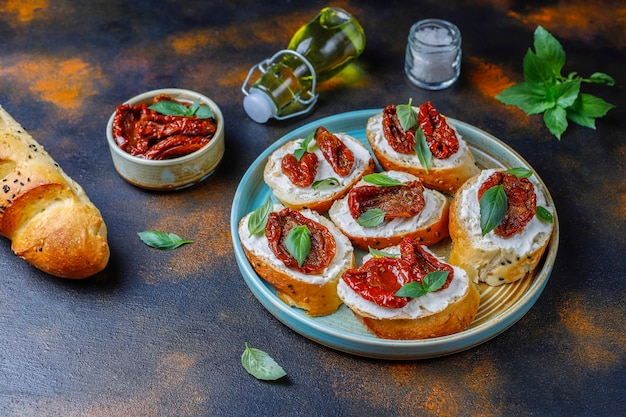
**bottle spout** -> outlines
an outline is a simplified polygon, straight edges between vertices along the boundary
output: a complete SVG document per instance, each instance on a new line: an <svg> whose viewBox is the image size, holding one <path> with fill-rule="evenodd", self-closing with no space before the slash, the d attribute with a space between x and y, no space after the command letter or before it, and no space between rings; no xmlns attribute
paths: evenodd
<svg viewBox="0 0 626 417"><path fill-rule="evenodd" d="M266 123L271 117L275 116L276 108L270 98L263 92L256 90L245 96L243 102L244 109L250 118L257 123Z"/></svg>

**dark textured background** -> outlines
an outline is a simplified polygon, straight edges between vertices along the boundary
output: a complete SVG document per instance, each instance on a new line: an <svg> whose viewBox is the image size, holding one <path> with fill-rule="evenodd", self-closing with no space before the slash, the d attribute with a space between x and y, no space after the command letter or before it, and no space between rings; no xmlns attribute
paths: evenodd
<svg viewBox="0 0 626 417"><path fill-rule="evenodd" d="M5 0L0 2L0 102L87 192L107 222L112 258L106 271L79 283L46 276L11 254L9 240L0 239L0 415L5 416L355 416L388 415L404 416L617 415L625 409L625 368L626 140L624 80L626 72L626 4L622 2L584 2L438 1L334 2L352 12L366 29L367 45L364 54L344 72L322 86L314 112L295 120L257 125L243 113L240 87L250 67L285 46L293 33L327 4L319 1L115 1ZM291 129L329 115L407 101L411 96L416 104L431 99L441 112L490 132L516 149L539 172L555 200L561 223L560 249L551 279L537 303L522 320L498 337L469 351L433 360L394 362L364 359L325 348L293 332L268 314L248 289L236 265L229 232L230 210L235 189L247 168L264 149ZM167 194L143 191L126 183L115 173L103 131L116 105L139 93L161 87L190 88L212 97L220 106L226 119L226 156L214 175L201 185ZM559 38L567 54L566 70L587 76L596 71L608 72L618 80L614 87L584 85L582 89L617 106L591 130L572 125L560 142L550 135L539 116L530 117L495 100L493 96L522 77L522 60L538 24ZM458 24L463 36L462 78L448 90L431 93L412 86L403 74L404 52L409 28L417 19L440 17ZM254 379L239 365L245 341L271 354L286 370L289 377L273 384ZM168 253L143 246L135 234L147 228L173 232L197 242Z"/></svg>

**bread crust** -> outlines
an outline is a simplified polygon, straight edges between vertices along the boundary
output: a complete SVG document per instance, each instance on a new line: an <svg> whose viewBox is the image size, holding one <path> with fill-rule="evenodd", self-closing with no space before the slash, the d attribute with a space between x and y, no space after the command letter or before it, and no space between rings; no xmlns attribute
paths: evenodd
<svg viewBox="0 0 626 417"><path fill-rule="evenodd" d="M453 193L468 179L477 174L479 170L476 164L473 156L466 144L459 149L460 155L460 159L456 165L447 167L439 167L433 166L429 168L428 172L422 167L416 155L409 157L398 153L394 151L383 148L381 141L386 141L382 133L382 112L373 116L368 120L366 128L366 134L373 153L380 164L386 170L394 170L408 172L420 178L426 187L449 193ZM459 142L464 141L457 132ZM453 127L449 121L447 122Z"/></svg>
<svg viewBox="0 0 626 417"><path fill-rule="evenodd" d="M465 183L457 192L451 204L450 211L449 229L452 242L448 261L452 264L459 266L465 269L474 283L484 282L492 286L497 286L517 281L531 275L538 265L550 241L551 232L545 237L535 249L523 253L493 244L480 246L470 232L466 223L462 220L461 215L462 206L461 195L479 179L478 175Z"/></svg>
<svg viewBox="0 0 626 417"><path fill-rule="evenodd" d="M392 234L386 236L379 233L373 234L369 233L369 228L358 226L356 220L352 219L347 211L347 196L335 202L329 211L328 214L337 227L351 240L354 245L366 251L370 248L379 249L399 244L404 237L412 237L419 243L425 245L432 245L441 241L449 235L448 226L448 219L449 201L446 196L434 190L425 190L425 193L430 193L437 205L437 215L435 219L410 230L396 231ZM400 175L408 180L417 179L412 174L400 172ZM354 228L349 230L341 219L347 219Z"/></svg>
<svg viewBox="0 0 626 417"><path fill-rule="evenodd" d="M90 200L82 188L65 173L39 143L38 143L0 106L0 181L2 201L0 205L0 235L11 240L13 252L37 268L51 275L63 278L82 279L102 271L107 265L110 255L107 239L107 229L100 212Z"/></svg>
<svg viewBox="0 0 626 417"><path fill-rule="evenodd" d="M348 269L354 268L355 262L354 253L349 241L338 231L330 221L316 213L311 212L314 218L329 229L335 238L339 250L339 245L343 245L344 252L338 250L332 262L336 267L334 275L328 275L328 268L322 275L324 279L317 280L318 282L307 282L301 279L282 263L276 259L274 255L264 255L258 251L249 243L247 229L248 214L240 220L239 227L239 236L245 253L250 263L258 275L274 287L279 298L288 305L304 309L309 316L322 316L334 313L342 303L337 294L337 284L343 272ZM261 240L267 246L267 241L264 236Z"/></svg>
<svg viewBox="0 0 626 417"><path fill-rule="evenodd" d="M300 188L294 186L287 188L281 185L280 180L285 181L286 177L282 172L281 163L282 159L275 156L294 148L294 143L299 140L287 142L279 148L269 157L264 169L264 181L272 191L277 200L287 207L297 210L310 209L322 214L327 212L334 201L346 195L350 188L360 180L363 176L375 172L375 163L368 150L356 139L346 134L338 133L336 134L351 150L359 147L367 158L355 159L355 165L350 176L351 180L331 192L325 192L313 193L312 186ZM318 156L319 163L328 164L323 157Z"/></svg>

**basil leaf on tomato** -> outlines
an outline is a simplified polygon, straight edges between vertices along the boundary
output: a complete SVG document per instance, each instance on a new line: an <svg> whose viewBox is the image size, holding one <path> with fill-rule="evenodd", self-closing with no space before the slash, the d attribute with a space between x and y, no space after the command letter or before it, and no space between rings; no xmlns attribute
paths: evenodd
<svg viewBox="0 0 626 417"><path fill-rule="evenodd" d="M405 185L403 182L381 173L374 173L363 176L364 181L374 185L385 187L396 186L401 185Z"/></svg>
<svg viewBox="0 0 626 417"><path fill-rule="evenodd" d="M504 173L512 174L518 178L528 178L532 175L532 171L526 168L519 167L517 168L512 168L504 171Z"/></svg>
<svg viewBox="0 0 626 417"><path fill-rule="evenodd" d="M482 235L485 235L497 227L505 217L508 206L507 197L503 185L500 184L492 187L485 191L480 200L480 224Z"/></svg>
<svg viewBox="0 0 626 417"><path fill-rule="evenodd" d="M311 239L310 237L311 233L307 226L301 225L298 226L294 226L289 232L285 240L285 245L290 255L294 257L300 267L302 266L311 249Z"/></svg>
<svg viewBox="0 0 626 417"><path fill-rule="evenodd" d="M407 104L396 105L396 114L403 130L406 131L417 125L417 112L413 109L412 104L412 97Z"/></svg>

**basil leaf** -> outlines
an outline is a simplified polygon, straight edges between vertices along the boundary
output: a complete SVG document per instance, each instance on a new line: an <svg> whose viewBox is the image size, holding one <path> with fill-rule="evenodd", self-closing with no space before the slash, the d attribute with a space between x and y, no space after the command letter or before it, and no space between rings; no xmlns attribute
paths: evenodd
<svg viewBox="0 0 626 417"><path fill-rule="evenodd" d="M363 181L379 186L387 187L392 186L405 185L402 181L392 178L387 175L379 173L374 173L363 176Z"/></svg>
<svg viewBox="0 0 626 417"><path fill-rule="evenodd" d="M295 258L299 266L302 266L311 249L311 241L310 237L311 233L307 226L302 225L294 226L289 232L285 240L285 245L290 254Z"/></svg>
<svg viewBox="0 0 626 417"><path fill-rule="evenodd" d="M595 72L589 78L585 80L583 80L588 82L593 83L605 84L609 86L614 86L615 82L614 78L604 73L599 72Z"/></svg>
<svg viewBox="0 0 626 417"><path fill-rule="evenodd" d="M426 141L425 135L422 129L420 128L416 130L416 136L415 151L420 163L427 173L428 173L431 165L433 156L431 151Z"/></svg>
<svg viewBox="0 0 626 417"><path fill-rule="evenodd" d="M507 105L514 105L522 109L525 113L529 115L542 113L553 105L546 100L545 95L545 89L538 92L533 89L529 83L522 83L516 84L504 90L499 94L495 96L495 98Z"/></svg>
<svg viewBox="0 0 626 417"><path fill-rule="evenodd" d="M429 273L424 277L423 281L423 285L428 292L434 292L440 289L445 283L449 275L449 271L434 271Z"/></svg>
<svg viewBox="0 0 626 417"><path fill-rule="evenodd" d="M556 81L556 77L551 66L547 62L543 61L534 53L529 49L526 54L523 61L523 70L525 81L530 84L537 84L545 86L553 85Z"/></svg>
<svg viewBox="0 0 626 417"><path fill-rule="evenodd" d="M532 171L526 168L520 167L516 168L513 168L503 171L505 173L511 174L517 177L518 178L528 178L532 175Z"/></svg>
<svg viewBox="0 0 626 417"><path fill-rule="evenodd" d="M215 115L209 106L205 105L200 105L194 114L197 117L203 119L214 119Z"/></svg>
<svg viewBox="0 0 626 417"><path fill-rule="evenodd" d="M586 116L595 118L604 116L611 109L616 107L600 98L596 97L592 95L583 93L579 95L578 99L573 103L572 109L581 114Z"/></svg>
<svg viewBox="0 0 626 417"><path fill-rule="evenodd" d="M298 161L300 161L302 157L308 150L309 143L312 141L315 136L315 130L311 131L304 140L300 142L300 147L294 151L294 155Z"/></svg>
<svg viewBox="0 0 626 417"><path fill-rule="evenodd" d="M379 209L370 209L359 216L357 222L360 226L365 227L375 227L383 223L386 214L383 210Z"/></svg>
<svg viewBox="0 0 626 417"><path fill-rule="evenodd" d="M312 184L312 187L315 191L319 188L323 189L335 187L339 185L340 185L340 181L337 178L331 177L316 181Z"/></svg>
<svg viewBox="0 0 626 417"><path fill-rule="evenodd" d="M181 238L177 235L173 233L168 234L168 233L152 230L146 230L148 231L138 232L138 235L143 242L147 245L151 247L159 249L170 250L175 249L185 244L195 242L192 240L186 240Z"/></svg>
<svg viewBox="0 0 626 417"><path fill-rule="evenodd" d="M536 209L536 214L539 219L547 223L553 223L554 219L552 213L545 208L541 206L537 206Z"/></svg>
<svg viewBox="0 0 626 417"><path fill-rule="evenodd" d="M421 283L416 281L412 281L402 286L394 295L400 297L404 297L417 298L422 296L428 293L426 289Z"/></svg>
<svg viewBox="0 0 626 417"><path fill-rule="evenodd" d="M565 63L566 55L559 41L552 35L542 27L538 26L534 33L534 45L537 56L540 59L548 66L555 75L560 75L562 69Z"/></svg>
<svg viewBox="0 0 626 417"><path fill-rule="evenodd" d="M480 223L482 235L485 235L497 227L503 220L506 214L508 203L506 195L503 185L498 185L490 188L484 193L480 200L480 212L481 218Z"/></svg>
<svg viewBox="0 0 626 417"><path fill-rule="evenodd" d="M403 130L406 131L417 125L417 112L413 109L412 104L412 97L407 104L396 105L396 114Z"/></svg>
<svg viewBox="0 0 626 417"><path fill-rule="evenodd" d="M183 116L189 116L189 108L183 104L172 101L164 100L155 103L148 107L148 108L157 112L164 115Z"/></svg>
<svg viewBox="0 0 626 417"><path fill-rule="evenodd" d="M574 80L569 80L555 85L552 90L554 92L556 105L561 107L566 108L572 105L576 100L579 94L580 90L581 81L579 78Z"/></svg>
<svg viewBox="0 0 626 417"><path fill-rule="evenodd" d="M400 254L397 254L389 252L379 250L368 246L369 252L372 256L378 258L383 257L396 258L400 256Z"/></svg>
<svg viewBox="0 0 626 417"><path fill-rule="evenodd" d="M544 123L553 135L559 140L567 128L568 124L567 119L567 113L565 109L557 105L556 107L546 110L544 114Z"/></svg>
<svg viewBox="0 0 626 417"><path fill-rule="evenodd" d="M277 380L287 375L283 368L269 355L264 351L254 348L249 347L247 341L245 344L245 349L241 357L241 362L245 370L254 377L261 380Z"/></svg>
<svg viewBox="0 0 626 417"><path fill-rule="evenodd" d="M253 212L250 216L248 220L248 229L251 236L259 235L265 233L265 229L267 222L269 213L271 213L273 209L273 204L271 198L268 197L265 202Z"/></svg>

